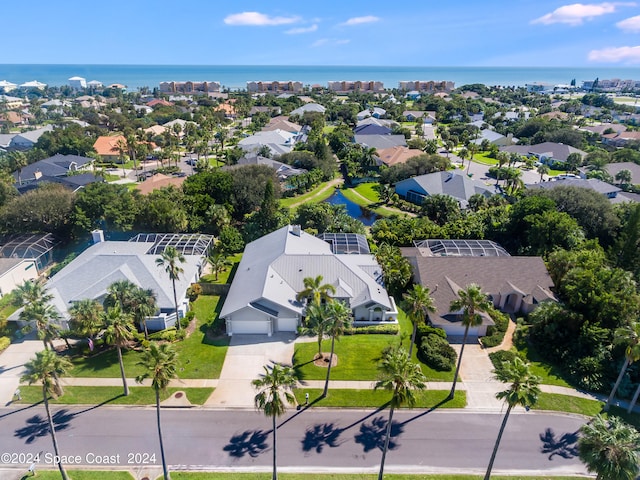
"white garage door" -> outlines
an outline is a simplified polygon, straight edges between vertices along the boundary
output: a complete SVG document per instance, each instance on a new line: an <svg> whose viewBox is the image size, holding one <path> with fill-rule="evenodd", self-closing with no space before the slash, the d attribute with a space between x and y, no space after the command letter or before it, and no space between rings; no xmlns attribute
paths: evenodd
<svg viewBox="0 0 640 480"><path fill-rule="evenodd" d="M238 320L234 320L230 322L231 330L231 335L240 334L269 334L269 326L270 322L268 321L244 320L246 321Z"/></svg>
<svg viewBox="0 0 640 480"><path fill-rule="evenodd" d="M296 332L297 330L298 322L297 318L277 318L277 331L282 332Z"/></svg>

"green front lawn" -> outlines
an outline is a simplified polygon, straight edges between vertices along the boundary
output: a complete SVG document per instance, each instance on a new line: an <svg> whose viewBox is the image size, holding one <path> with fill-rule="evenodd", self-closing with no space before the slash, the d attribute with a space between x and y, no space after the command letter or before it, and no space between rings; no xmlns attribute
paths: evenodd
<svg viewBox="0 0 640 480"><path fill-rule="evenodd" d="M178 378L218 378L220 373L229 342L228 337L218 338L211 338L207 334L210 324L217 315L222 305L218 296L200 295L192 306L197 318L197 325L195 330L187 339L173 344L178 354ZM74 366L70 374L75 377L83 377L120 378L120 373L116 349L114 348L89 357L80 357L70 358ZM131 378L143 373L143 368L137 364L141 357L141 350L128 350L123 352L123 360L127 377Z"/></svg>
<svg viewBox="0 0 640 480"><path fill-rule="evenodd" d="M64 395L56 399L50 399L51 404L66 404L99 405L103 404L116 405L155 405L155 392L152 387L130 385L130 396L123 396L123 386L111 387L68 386L64 388ZM211 395L214 388L188 388L172 387L161 393L161 400L164 400L177 391L184 391L191 404L202 405ZM34 404L42 401L42 389L38 386L22 386L21 391L22 401L16 402L24 404Z"/></svg>
<svg viewBox="0 0 640 480"><path fill-rule="evenodd" d="M550 364L542 359L532 346L528 346L523 348L518 349L518 353L522 355L530 364L532 373L542 378L541 384L553 385L572 388L572 385L567 382L562 376L562 371L557 366Z"/></svg>
<svg viewBox="0 0 640 480"><path fill-rule="evenodd" d="M412 325L402 310L399 310L398 320L403 335L362 334L344 336L335 341L335 354L338 358L337 365L331 368L331 380L361 381L373 381L378 379L378 365L381 359L383 350L390 345L397 345L403 336L407 338L403 343L406 348L412 331ZM324 380L326 376L326 367L318 367L313 362L314 357L317 353L317 341L295 344L294 364L302 380ZM454 372L438 372L419 362L416 356L416 349L415 347L411 358L421 366L422 371L429 381L452 381ZM324 339L322 345L322 352L330 352L330 339Z"/></svg>
<svg viewBox="0 0 640 480"><path fill-rule="evenodd" d="M373 390L331 389L331 382L327 397L321 399L322 389L310 389L300 388L293 390L298 404L303 405L305 401L305 394L309 393L311 403L316 407L367 408L385 407L392 395L390 391L380 390ZM413 408L427 409L434 408L464 408L466 404L466 391L456 391L453 401L447 401L449 391L435 390L415 391L416 403Z"/></svg>
<svg viewBox="0 0 640 480"><path fill-rule="evenodd" d="M547 393L541 393L536 404L531 408L538 410L560 411L561 412L581 414L587 416L593 416L601 412L604 402L566 395Z"/></svg>

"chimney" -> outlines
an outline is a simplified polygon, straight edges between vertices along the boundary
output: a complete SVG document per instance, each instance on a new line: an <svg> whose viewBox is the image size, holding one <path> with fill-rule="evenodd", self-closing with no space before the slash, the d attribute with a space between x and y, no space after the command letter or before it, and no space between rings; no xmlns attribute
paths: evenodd
<svg viewBox="0 0 640 480"><path fill-rule="evenodd" d="M301 236L301 226L299 225L292 225L292 227L291 232L295 235L299 237Z"/></svg>
<svg viewBox="0 0 640 480"><path fill-rule="evenodd" d="M103 242L104 242L104 234L103 230L97 229L91 232L93 243L93 244L97 244Z"/></svg>
<svg viewBox="0 0 640 480"><path fill-rule="evenodd" d="M41 178L42 176L42 172L38 170L37 169L34 173L34 177L36 181L37 180Z"/></svg>

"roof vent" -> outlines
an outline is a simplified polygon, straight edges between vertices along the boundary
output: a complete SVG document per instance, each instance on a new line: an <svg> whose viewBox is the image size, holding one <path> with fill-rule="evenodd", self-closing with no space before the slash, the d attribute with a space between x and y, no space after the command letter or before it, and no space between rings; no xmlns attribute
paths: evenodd
<svg viewBox="0 0 640 480"><path fill-rule="evenodd" d="M103 230L98 229L91 231L92 239L93 243L95 244L99 243L104 242L104 234Z"/></svg>
<svg viewBox="0 0 640 480"><path fill-rule="evenodd" d="M292 225L291 232L295 235L299 237L301 236L301 226L299 225Z"/></svg>

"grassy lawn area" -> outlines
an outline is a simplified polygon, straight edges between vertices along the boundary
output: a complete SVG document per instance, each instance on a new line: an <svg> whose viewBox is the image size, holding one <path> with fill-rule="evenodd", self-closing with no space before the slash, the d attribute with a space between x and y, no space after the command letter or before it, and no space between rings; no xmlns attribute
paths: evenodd
<svg viewBox="0 0 640 480"><path fill-rule="evenodd" d="M220 272L216 281L214 274L206 274L201 277L200 281L208 283L224 284L229 283L233 280L238 265L242 257L242 253L237 253L226 258L232 265L225 270L224 272Z"/></svg>
<svg viewBox="0 0 640 480"><path fill-rule="evenodd" d="M491 158L489 152L479 152L474 155L472 162L491 166L498 165L498 161L494 158ZM468 162L468 159L464 160Z"/></svg>
<svg viewBox="0 0 640 480"><path fill-rule="evenodd" d="M341 190L344 197L360 206L367 208L371 210L380 216L388 216L400 213L381 206L374 206L378 201L372 201L366 200L359 195L356 193L358 187L355 188L345 188ZM371 184L362 184L365 185L373 185ZM372 192L376 195L378 193Z"/></svg>
<svg viewBox="0 0 640 480"><path fill-rule="evenodd" d="M68 386L64 388L64 395L56 399L50 399L51 404L70 404L93 405L101 404L118 405L155 405L155 392L151 387L130 385L130 396L123 396L123 387L102 387ZM161 399L164 400L177 391L184 391L189 401L194 404L201 405L209 398L214 388L172 388L161 394ZM34 404L42 401L42 389L38 386L21 386L22 401L16 402L23 404Z"/></svg>
<svg viewBox="0 0 640 480"><path fill-rule="evenodd" d="M228 337L212 339L206 335L210 323L217 315L222 305L218 296L200 295L192 306L197 318L196 330L185 340L174 344L178 355L178 378L218 378L222 367L229 341ZM84 377L119 378L120 374L116 349L111 349L88 358L78 357L71 359L74 366L70 374L75 377ZM140 351L127 350L123 354L124 364L127 377L134 377L144 372L137 363L141 355Z"/></svg>
<svg viewBox="0 0 640 480"><path fill-rule="evenodd" d="M323 201L330 197L335 192L334 188L328 188L322 193L322 189L327 187L328 182L322 183L312 190L308 192L298 196L291 197L280 199L280 206L290 208L292 204L305 203L318 203Z"/></svg>
<svg viewBox="0 0 640 480"><path fill-rule="evenodd" d="M0 318L5 319L16 311L20 307L14 304L15 297L13 293L9 293L5 295L0 299Z"/></svg>
<svg viewBox="0 0 640 480"><path fill-rule="evenodd" d="M113 480L134 480L134 476L130 473L126 471L78 470L65 470L71 480L92 480L96 479ZM42 480L59 480L61 477L59 470L43 470L37 469L37 479ZM26 473L20 480L25 480L35 478L27 474Z"/></svg>
<svg viewBox="0 0 640 480"><path fill-rule="evenodd" d="M378 390L331 389L331 382L329 392L326 398L320 399L323 389L308 389L302 388L294 390L297 402L301 405L305 403L305 393L309 393L311 403L317 407L373 408L377 407L385 408L392 395L390 391ZM414 408L426 409L435 408L464 408L466 404L466 391L456 391L453 401L446 401L450 391L436 390L426 390L416 393L416 404Z"/></svg>
<svg viewBox="0 0 640 480"><path fill-rule="evenodd" d="M334 131L336 127L337 126L331 125L325 125L323 128L322 133L326 135Z"/></svg>
<svg viewBox="0 0 640 480"><path fill-rule="evenodd" d="M546 410L580 414L588 416L593 416L601 412L604 402L566 395L547 393L541 393L538 398L538 402L531 408L537 410Z"/></svg>
<svg viewBox="0 0 640 480"><path fill-rule="evenodd" d="M113 182L121 179L122 177L118 175L110 174L106 173L103 175L104 177L105 182Z"/></svg>
<svg viewBox="0 0 640 480"><path fill-rule="evenodd" d="M362 183L356 186L354 190L361 195L366 198L372 203L376 203L380 201L378 193L375 189L375 186L379 184L374 182L367 183Z"/></svg>
<svg viewBox="0 0 640 480"><path fill-rule="evenodd" d="M374 381L378 379L378 365L384 348L399 343L402 335L361 334L341 337L335 344L335 353L338 358L338 362L331 370L331 380ZM324 380L326 376L326 368L316 366L312 361L317 352L317 341L306 343L297 343L295 347L294 363L302 380ZM452 381L453 372L442 372L436 371L421 363L417 360L415 347L412 356L413 361L420 364L423 372L429 381ZM412 330L411 322L407 319L403 311L399 310L398 318L402 332L409 338ZM330 352L330 339L324 339L322 346L323 352ZM408 345L408 339L403 345Z"/></svg>
<svg viewBox="0 0 640 480"><path fill-rule="evenodd" d="M553 385L567 387L574 387L562 377L562 371L556 366L550 364L542 359L532 346L528 346L517 350L531 365L532 373L542 378L542 384Z"/></svg>

